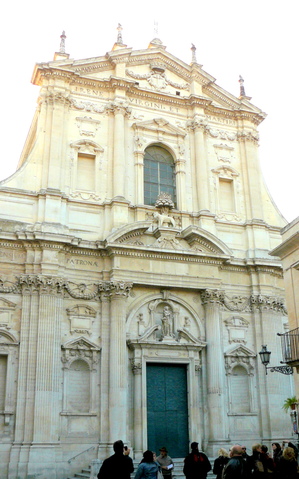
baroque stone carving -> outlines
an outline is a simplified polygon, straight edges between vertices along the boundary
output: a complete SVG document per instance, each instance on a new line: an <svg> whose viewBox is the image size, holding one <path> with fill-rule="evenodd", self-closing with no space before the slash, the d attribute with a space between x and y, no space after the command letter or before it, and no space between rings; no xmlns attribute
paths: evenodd
<svg viewBox="0 0 299 479"><path fill-rule="evenodd" d="M225 354L225 365L226 375L230 375L233 374L233 369L237 366L242 366L246 369L249 376L253 376L254 372L254 362L257 355L247 348L243 345L236 347Z"/></svg>
<svg viewBox="0 0 299 479"><path fill-rule="evenodd" d="M126 74L130 77L139 80L146 80L152 88L158 91L162 91L164 89L169 85L177 89L189 90L189 86L187 83L181 84L174 82L167 77L163 70L165 67L158 66L157 64L151 64L152 71L146 74L138 74L132 71L127 69Z"/></svg>
<svg viewBox="0 0 299 479"><path fill-rule="evenodd" d="M263 295L259 294L257 295L251 295L250 301L253 308L259 309L260 311L264 311L271 310L277 312L279 312L287 316L287 312L286 307L282 298Z"/></svg>
<svg viewBox="0 0 299 479"><path fill-rule="evenodd" d="M226 309L230 311L243 311L247 310L250 305L250 297L247 297L239 295L234 295L230 297L226 295L224 295L223 299L223 303Z"/></svg>
<svg viewBox="0 0 299 479"><path fill-rule="evenodd" d="M70 309L67 309L67 313L70 321L70 330L71 334L75 333L79 333L83 334L85 333L90 335L91 333L92 324L96 317L96 311L89 306L85 305L78 305Z"/></svg>
<svg viewBox="0 0 299 479"><path fill-rule="evenodd" d="M208 290L203 291L199 294L201 294L202 303L205 304L213 303L218 304L222 304L223 302L224 296L224 292L220 290L210 290L206 289Z"/></svg>
<svg viewBox="0 0 299 479"><path fill-rule="evenodd" d="M103 106L99 106L96 104L89 102L85 102L81 101L79 102L76 100L72 98L70 98L70 103L72 107L79 110L98 113L104 113L105 111L105 107Z"/></svg>
<svg viewBox="0 0 299 479"><path fill-rule="evenodd" d="M234 316L224 321L225 324L228 330L229 336L229 343L246 343L246 335L248 328L249 322L243 318L239 316Z"/></svg>
<svg viewBox="0 0 299 479"><path fill-rule="evenodd" d="M78 359L82 359L90 366L90 370L94 370L99 361L100 348L96 345L88 340L82 337L71 341L61 346L62 348L62 355L61 359L64 365L64 369L69 369L73 361Z"/></svg>
<svg viewBox="0 0 299 479"><path fill-rule="evenodd" d="M86 117L77 117L76 119L78 128L79 128L80 135L89 136L95 137L97 131L99 127L101 122L92 118L93 117L88 117L84 116Z"/></svg>

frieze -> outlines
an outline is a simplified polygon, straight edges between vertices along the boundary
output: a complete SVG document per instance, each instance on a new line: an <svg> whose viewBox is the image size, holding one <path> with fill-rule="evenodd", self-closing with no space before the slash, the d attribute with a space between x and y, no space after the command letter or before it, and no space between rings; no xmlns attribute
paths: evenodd
<svg viewBox="0 0 299 479"><path fill-rule="evenodd" d="M174 106L167 105L167 103L178 103L173 100L169 100L164 98L162 103L162 99L153 100L150 95L143 95L145 96L149 96L150 99L148 100L138 98L130 97L129 98L130 103L133 104L137 106L151 108L157 110L162 110L174 113L180 113L181 111L178 107Z"/></svg>
<svg viewBox="0 0 299 479"><path fill-rule="evenodd" d="M70 98L69 100L72 107L79 110L84 111L99 113L104 113L106 110L105 106L100 106L94 103L90 102L88 102L78 101L73 98Z"/></svg>
<svg viewBox="0 0 299 479"><path fill-rule="evenodd" d="M63 278L38 275L20 275L14 284L13 282L0 280L0 293L28 294L37 293L56 294L67 293L71 297L75 299L88 300L99 300L102 294L106 294L110 297L115 296L128 296L133 285L132 283L121 281L110 281L85 284L87 283L81 283L77 284L69 281Z"/></svg>
<svg viewBox="0 0 299 479"><path fill-rule="evenodd" d="M26 252L25 252L10 250L1 249L0 252L0 262L24 262L26 258ZM1 244L0 248L2 246Z"/></svg>
<svg viewBox="0 0 299 479"><path fill-rule="evenodd" d="M127 69L126 73L129 77L140 80L144 79L148 81L149 85L158 91L165 89L169 85L177 89L189 90L189 83L182 84L176 83L169 79L164 72L160 71L153 67L151 72L144 74L138 74L132 71Z"/></svg>
<svg viewBox="0 0 299 479"><path fill-rule="evenodd" d="M230 297L226 295L224 295L223 299L223 303L225 307L228 311L250 311L250 297L248 297L240 295L234 295Z"/></svg>

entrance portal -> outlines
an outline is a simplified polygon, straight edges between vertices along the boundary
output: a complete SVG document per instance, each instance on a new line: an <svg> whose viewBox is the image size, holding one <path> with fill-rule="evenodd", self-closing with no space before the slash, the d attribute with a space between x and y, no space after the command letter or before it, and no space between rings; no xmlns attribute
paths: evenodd
<svg viewBox="0 0 299 479"><path fill-rule="evenodd" d="M167 448L171 457L185 457L189 449L188 418L187 389L187 373L185 365L171 365L147 363L147 420L148 442L148 449L154 451L159 455L159 449L164 446Z"/></svg>

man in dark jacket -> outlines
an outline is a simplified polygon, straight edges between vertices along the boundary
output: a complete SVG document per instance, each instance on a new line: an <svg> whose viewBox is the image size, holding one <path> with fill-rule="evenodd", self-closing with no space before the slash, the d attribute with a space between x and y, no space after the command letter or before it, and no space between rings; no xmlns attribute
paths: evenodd
<svg viewBox="0 0 299 479"><path fill-rule="evenodd" d="M197 441L191 444L191 453L185 458L183 471L187 479L206 479L208 473L211 469L211 465L207 457L203 452L199 452L198 445Z"/></svg>
<svg viewBox="0 0 299 479"><path fill-rule="evenodd" d="M246 477L246 467L245 462L242 456L243 452L241 446L237 445L236 445L231 448L231 458L225 468L223 474L223 479L241 479Z"/></svg>
<svg viewBox="0 0 299 479"><path fill-rule="evenodd" d="M115 454L104 460L97 477L100 479L113 479L111 478L120 479L130 479L130 474L134 471L133 460L129 457L130 449L125 450L124 446L123 441L119 440L113 444L113 447Z"/></svg>

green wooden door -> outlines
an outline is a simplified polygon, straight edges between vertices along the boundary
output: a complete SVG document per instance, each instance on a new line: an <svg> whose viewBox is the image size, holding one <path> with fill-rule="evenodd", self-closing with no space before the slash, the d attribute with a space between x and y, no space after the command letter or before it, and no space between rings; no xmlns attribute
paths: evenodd
<svg viewBox="0 0 299 479"><path fill-rule="evenodd" d="M188 434L188 416L187 393L187 382L186 365L181 365L147 364L147 419L148 441L148 449L159 453L159 449L164 445L168 450L170 457L185 457L188 452L189 439Z"/></svg>

